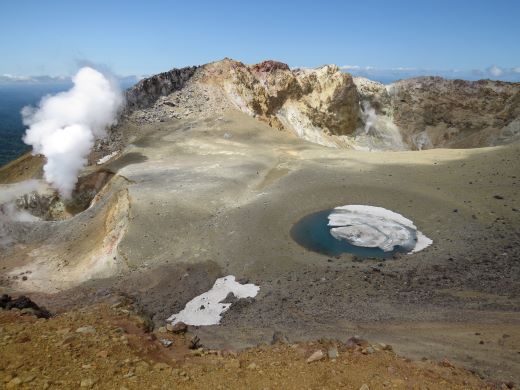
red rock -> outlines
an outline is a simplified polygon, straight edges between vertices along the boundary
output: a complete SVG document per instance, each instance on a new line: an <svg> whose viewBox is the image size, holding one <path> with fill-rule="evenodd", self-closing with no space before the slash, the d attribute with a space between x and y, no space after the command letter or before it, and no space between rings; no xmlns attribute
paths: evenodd
<svg viewBox="0 0 520 390"><path fill-rule="evenodd" d="M253 71L260 72L271 72L275 70L289 70L289 66L287 64L280 62L271 60L267 60L252 66L253 70Z"/></svg>

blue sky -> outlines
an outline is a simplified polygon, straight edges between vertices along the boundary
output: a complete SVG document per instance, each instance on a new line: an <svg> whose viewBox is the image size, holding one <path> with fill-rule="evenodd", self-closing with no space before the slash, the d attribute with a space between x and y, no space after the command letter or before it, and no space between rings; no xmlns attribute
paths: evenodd
<svg viewBox="0 0 520 390"><path fill-rule="evenodd" d="M79 61L86 60L107 65L118 75L151 74L186 65L201 64L228 56L250 64L266 59L277 59L295 67L301 66L314 67L326 63L350 66L352 72L386 71L405 72L443 71L469 75L481 73L479 77L514 78L517 70L520 80L520 0L426 1L269 1L116 1L3 0L0 4L0 74L23 75L68 75L74 72Z"/></svg>

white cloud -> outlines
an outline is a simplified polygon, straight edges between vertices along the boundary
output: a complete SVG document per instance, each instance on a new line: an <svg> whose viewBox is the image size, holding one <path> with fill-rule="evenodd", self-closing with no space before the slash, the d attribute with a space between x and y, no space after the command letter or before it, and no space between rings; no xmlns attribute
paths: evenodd
<svg viewBox="0 0 520 390"><path fill-rule="evenodd" d="M489 78L498 79L506 81L520 82L520 67L505 68L494 65L484 69L435 69L408 67L396 67L388 68L368 66L352 65L344 65L339 68L355 76L360 76L385 83L389 83L402 79L424 76L438 76L450 79L457 79L473 80Z"/></svg>
<svg viewBox="0 0 520 390"><path fill-rule="evenodd" d="M31 81L33 80L31 76L24 76L14 75L6 73L1 75L0 79L5 79L9 81Z"/></svg>
<svg viewBox="0 0 520 390"><path fill-rule="evenodd" d="M345 70L360 70L361 68L360 66L356 65L343 65L339 67L340 69Z"/></svg>
<svg viewBox="0 0 520 390"><path fill-rule="evenodd" d="M60 75L55 76L43 75L36 76L18 75L13 74L9 73L0 74L0 83L16 83L20 84L25 83L31 83L35 84L42 83L54 83L67 84L72 83L72 79L70 76ZM116 76L117 80L123 85L128 86L133 84L149 76L147 75L130 75L126 76Z"/></svg>
<svg viewBox="0 0 520 390"><path fill-rule="evenodd" d="M399 72L404 71L412 71L419 70L419 69L412 67L407 67L385 68L380 68L372 66L347 65L343 65L338 67L342 70L349 71L395 71Z"/></svg>
<svg viewBox="0 0 520 390"><path fill-rule="evenodd" d="M503 75L504 74L504 70L501 68L495 65L492 66L486 69L491 75L495 77L499 77Z"/></svg>

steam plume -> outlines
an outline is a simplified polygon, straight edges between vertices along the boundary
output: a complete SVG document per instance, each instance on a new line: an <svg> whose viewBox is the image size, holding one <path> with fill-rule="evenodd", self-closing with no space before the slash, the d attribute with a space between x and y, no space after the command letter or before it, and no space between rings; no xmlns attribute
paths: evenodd
<svg viewBox="0 0 520 390"><path fill-rule="evenodd" d="M24 107L22 114L25 125L29 127L23 139L25 143L32 146L34 153L43 154L46 158L44 169L44 177L47 182L59 190L61 197L70 197L77 181L78 172L86 165L88 155L94 144L95 140L104 137L106 127L115 124L117 120L117 115L123 103L123 97L116 83L91 67L83 67L73 78L73 87L68 91L44 97L39 104L38 108Z"/></svg>

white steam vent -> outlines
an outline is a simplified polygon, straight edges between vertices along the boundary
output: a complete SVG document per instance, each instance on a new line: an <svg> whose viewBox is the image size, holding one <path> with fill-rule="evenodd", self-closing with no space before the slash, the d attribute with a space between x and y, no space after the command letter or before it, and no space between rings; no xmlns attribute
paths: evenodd
<svg viewBox="0 0 520 390"><path fill-rule="evenodd" d="M389 116L378 114L368 101L364 101L361 105L361 116L364 123L364 127L357 130L354 136L354 148L361 150L391 150L398 151L407 149L399 129L393 122Z"/></svg>
<svg viewBox="0 0 520 390"><path fill-rule="evenodd" d="M422 234L415 226L412 221L399 214L381 207L362 205L349 205L334 208L328 217L331 235L338 240L344 240L355 246L373 248L379 248L386 252L391 251L398 246L403 248L411 253L420 251L431 244L432 240Z"/></svg>
<svg viewBox="0 0 520 390"><path fill-rule="evenodd" d="M44 97L39 104L38 108L24 107L22 114L25 125L29 127L24 137L24 142L33 147L33 153L42 154L47 158L44 168L44 177L48 183L59 190L61 196L66 198L70 196L76 184L79 171L86 165L88 155L94 144L95 140L105 136L106 127L116 123L118 113L123 103L123 97L117 84L95 69L88 67L83 67L73 78L73 87L68 91Z"/></svg>

